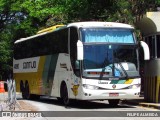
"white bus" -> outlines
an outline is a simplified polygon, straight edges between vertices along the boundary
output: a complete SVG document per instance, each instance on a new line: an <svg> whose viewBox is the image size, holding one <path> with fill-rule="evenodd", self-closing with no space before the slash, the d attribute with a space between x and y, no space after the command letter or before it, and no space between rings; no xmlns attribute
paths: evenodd
<svg viewBox="0 0 160 120"><path fill-rule="evenodd" d="M16 88L18 92L22 92L22 96L26 99L37 98L42 95L57 97L58 100L62 100L65 105L69 104L71 99L86 100L108 100L111 105L117 105L120 99L135 99L139 97L140 93L141 79L139 73L138 43L134 34L134 28L127 24L118 23L110 22L80 22L76 23L73 23L60 27L56 29L43 32L33 36L21 39L16 41L14 45L14 57L13 66L14 78L16 82ZM145 50L144 55L145 59L149 59L149 53L148 46L143 42L140 43Z"/></svg>

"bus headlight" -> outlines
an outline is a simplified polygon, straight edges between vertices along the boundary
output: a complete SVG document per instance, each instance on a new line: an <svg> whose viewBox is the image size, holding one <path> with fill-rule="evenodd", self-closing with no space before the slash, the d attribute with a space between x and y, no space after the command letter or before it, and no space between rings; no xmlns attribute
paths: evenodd
<svg viewBox="0 0 160 120"><path fill-rule="evenodd" d="M86 89L96 90L100 87L98 87L94 85L83 84L83 87Z"/></svg>
<svg viewBox="0 0 160 120"><path fill-rule="evenodd" d="M130 86L129 85L128 89L136 89L140 87L142 85L140 84L135 84Z"/></svg>

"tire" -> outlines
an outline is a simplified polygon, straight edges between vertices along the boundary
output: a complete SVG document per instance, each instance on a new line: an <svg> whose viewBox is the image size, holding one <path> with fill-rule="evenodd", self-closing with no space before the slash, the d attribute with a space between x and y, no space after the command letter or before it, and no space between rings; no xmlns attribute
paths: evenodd
<svg viewBox="0 0 160 120"><path fill-rule="evenodd" d="M61 98L63 102L64 105L66 106L70 104L70 101L68 95L68 91L67 87L65 83L62 83L61 88Z"/></svg>
<svg viewBox="0 0 160 120"><path fill-rule="evenodd" d="M25 88L22 80L20 83L20 91L22 94L22 98L25 99Z"/></svg>
<svg viewBox="0 0 160 120"><path fill-rule="evenodd" d="M29 101L31 94L30 96L30 91L28 82L26 82L25 87L24 95L25 99L28 99Z"/></svg>
<svg viewBox="0 0 160 120"><path fill-rule="evenodd" d="M110 99L109 101L108 99L109 105L110 103L110 106L114 107L118 106L120 100L118 99Z"/></svg>

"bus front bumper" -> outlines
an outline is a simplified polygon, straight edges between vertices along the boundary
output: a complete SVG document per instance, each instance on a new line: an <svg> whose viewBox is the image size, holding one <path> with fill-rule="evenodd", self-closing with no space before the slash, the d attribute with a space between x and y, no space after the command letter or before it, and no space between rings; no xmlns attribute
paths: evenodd
<svg viewBox="0 0 160 120"><path fill-rule="evenodd" d="M132 89L122 90L124 89L120 90L97 90L83 89L82 95L81 99L84 100L100 100L115 99L138 99L140 96L140 88L136 89Z"/></svg>

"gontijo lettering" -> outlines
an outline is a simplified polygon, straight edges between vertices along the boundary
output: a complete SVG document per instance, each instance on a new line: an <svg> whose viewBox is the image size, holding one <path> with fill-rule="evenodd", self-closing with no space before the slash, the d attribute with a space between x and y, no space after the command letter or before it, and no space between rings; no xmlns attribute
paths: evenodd
<svg viewBox="0 0 160 120"><path fill-rule="evenodd" d="M28 62L23 62L23 69L25 69L36 68L36 61L32 61Z"/></svg>

